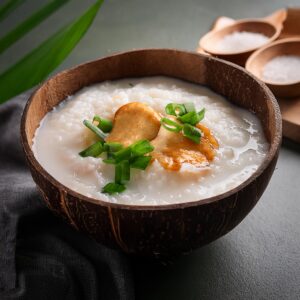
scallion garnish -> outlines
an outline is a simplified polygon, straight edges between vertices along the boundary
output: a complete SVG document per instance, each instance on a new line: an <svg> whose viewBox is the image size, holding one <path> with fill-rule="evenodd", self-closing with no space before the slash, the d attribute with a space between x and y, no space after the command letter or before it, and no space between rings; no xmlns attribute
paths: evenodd
<svg viewBox="0 0 300 300"><path fill-rule="evenodd" d="M101 140L102 141L104 141L107 136L103 131L91 122L89 120L85 120L84 119L83 124L97 135Z"/></svg>
<svg viewBox="0 0 300 300"><path fill-rule="evenodd" d="M192 111L182 116L177 117L177 119L181 121L181 122L185 124L186 123L193 125L195 125L200 122L200 117L197 112L193 111Z"/></svg>
<svg viewBox="0 0 300 300"><path fill-rule="evenodd" d="M176 116L178 121L180 121L183 125L183 126L174 121L167 118L162 118L161 121L162 126L169 131L178 132L182 131L183 135L198 144L200 143L201 136L201 132L195 125L199 123L204 117L205 113L205 108L198 112L196 112L195 105L191 102L189 103L180 104L174 103L170 103L164 108L167 114Z"/></svg>
<svg viewBox="0 0 300 300"><path fill-rule="evenodd" d="M122 149L123 149L123 145L119 143L115 142L107 142L104 144L105 150L105 151L110 152L116 152Z"/></svg>
<svg viewBox="0 0 300 300"><path fill-rule="evenodd" d="M121 184L125 182L130 180L130 165L128 160L126 160L119 162L115 167L115 182L119 184Z"/></svg>
<svg viewBox="0 0 300 300"><path fill-rule="evenodd" d="M98 141L82 151L78 154L82 157L97 157L104 151L104 147L102 142L100 141Z"/></svg>
<svg viewBox="0 0 300 300"><path fill-rule="evenodd" d="M95 115L93 119L93 122L98 122L98 123L97 127L103 131L105 133L107 133L111 131L113 126L112 122L110 120L103 118L99 117L101 116Z"/></svg>
<svg viewBox="0 0 300 300"><path fill-rule="evenodd" d="M102 189L102 193L106 193L111 195L116 193L120 193L124 191L125 189L126 191L126 189L125 185L116 183L114 182L113 182L106 184Z"/></svg>
<svg viewBox="0 0 300 300"><path fill-rule="evenodd" d="M154 150L154 148L148 140L140 140L125 148L124 148L122 144L115 142L105 142L106 134L104 133L110 132L112 128L112 122L99 116L95 115L92 122L88 120L83 121L84 125L97 135L101 140L92 145L79 153L80 156L85 157L89 156L98 157L101 153L106 152L108 157L102 161L105 163L115 165L115 182L112 182L103 187L102 192L110 194L120 193L126 189L124 182L129 181L130 179L130 168L145 170L151 160L151 156L143 156L146 154ZM96 121L98 125L92 123Z"/></svg>
<svg viewBox="0 0 300 300"><path fill-rule="evenodd" d="M189 124L184 124L183 127L183 135L188 138L190 139L197 144L201 143L200 142L201 136L201 132L198 128L193 126Z"/></svg>
<svg viewBox="0 0 300 300"><path fill-rule="evenodd" d="M202 121L205 115L205 108L202 109L202 110L198 112L199 118L200 118L199 122Z"/></svg>
<svg viewBox="0 0 300 300"><path fill-rule="evenodd" d="M185 108L187 113L196 111L194 103L190 102L186 103L184 103Z"/></svg>
<svg viewBox="0 0 300 300"><path fill-rule="evenodd" d="M122 184L125 181L129 181L130 179L130 165L128 160L125 160L121 162L122 166Z"/></svg>
<svg viewBox="0 0 300 300"><path fill-rule="evenodd" d="M183 115L187 112L185 106L182 104L173 103L169 103L165 108L165 112L170 115L179 116Z"/></svg>
<svg viewBox="0 0 300 300"><path fill-rule="evenodd" d="M130 167L133 168L143 170L145 170L149 164L152 158L151 156L140 156L133 158L130 162Z"/></svg>
<svg viewBox="0 0 300 300"><path fill-rule="evenodd" d="M154 148L150 143L148 140L141 140L136 142L129 147L131 147L132 155L135 156L141 156L148 153L153 151L154 149Z"/></svg>
<svg viewBox="0 0 300 300"><path fill-rule="evenodd" d="M107 164L116 164L116 162L114 158L106 158L108 159L103 159L102 161Z"/></svg>
<svg viewBox="0 0 300 300"><path fill-rule="evenodd" d="M180 132L181 131L183 127L178 123L170 119L164 117L164 118L161 119L161 123L164 128L170 131L176 132Z"/></svg>
<svg viewBox="0 0 300 300"><path fill-rule="evenodd" d="M123 160L129 160L131 158L131 154L132 152L130 147L126 147L128 148L121 149L120 151L113 153L113 157L116 161L116 163L117 163Z"/></svg>

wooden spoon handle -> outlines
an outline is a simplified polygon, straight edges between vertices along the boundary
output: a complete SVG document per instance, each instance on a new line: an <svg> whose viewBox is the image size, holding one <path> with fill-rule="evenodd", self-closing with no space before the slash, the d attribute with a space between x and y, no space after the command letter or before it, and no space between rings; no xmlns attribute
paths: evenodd
<svg viewBox="0 0 300 300"><path fill-rule="evenodd" d="M287 10L285 9L279 9L270 15L263 18L262 19L267 21L272 24L276 27L282 27L282 25L285 20L287 16Z"/></svg>

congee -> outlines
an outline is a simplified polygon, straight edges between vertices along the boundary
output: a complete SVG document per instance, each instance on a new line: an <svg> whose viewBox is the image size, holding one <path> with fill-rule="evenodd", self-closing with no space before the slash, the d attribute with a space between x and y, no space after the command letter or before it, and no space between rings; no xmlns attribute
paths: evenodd
<svg viewBox="0 0 300 300"><path fill-rule="evenodd" d="M195 201L223 193L239 185L253 174L262 162L269 148L259 120L253 113L233 105L223 97L205 87L166 77L148 77L150 78L126 79L105 82L86 87L64 100L44 117L35 134L33 145L34 154L41 165L57 180L71 189L86 196L110 202L134 205L159 205Z"/></svg>

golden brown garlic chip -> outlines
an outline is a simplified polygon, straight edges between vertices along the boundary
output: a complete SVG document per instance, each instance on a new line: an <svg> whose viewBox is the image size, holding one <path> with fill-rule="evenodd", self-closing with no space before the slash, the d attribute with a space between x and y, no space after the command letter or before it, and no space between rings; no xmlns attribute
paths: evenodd
<svg viewBox="0 0 300 300"><path fill-rule="evenodd" d="M156 111L147 105L142 103L136 102L132 102L127 104L120 107L115 114L113 124L113 128L106 140L108 142L117 142L122 144L126 147L139 140L146 139L150 141L156 137L160 128L160 118Z"/></svg>
<svg viewBox="0 0 300 300"><path fill-rule="evenodd" d="M218 143L208 128L201 124L197 124L196 127L198 127L203 133L200 144L197 144L182 135L182 133L171 132L167 130L162 126L156 138L151 143L155 148L151 155L155 159L159 162L162 167L171 171L179 171L184 163L192 165L197 168L202 168L208 166L210 161L212 161L215 155L215 151L218 147Z"/></svg>

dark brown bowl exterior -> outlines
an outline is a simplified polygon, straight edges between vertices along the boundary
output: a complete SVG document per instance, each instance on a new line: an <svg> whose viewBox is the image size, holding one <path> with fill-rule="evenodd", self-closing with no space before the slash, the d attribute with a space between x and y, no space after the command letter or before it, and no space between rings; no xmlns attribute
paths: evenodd
<svg viewBox="0 0 300 300"><path fill-rule="evenodd" d="M273 172L277 159L281 138L281 116L276 100L267 87L241 68L227 62L199 54L169 49L143 49L118 54L84 64L58 74L41 85L30 98L24 110L21 126L21 138L26 157L33 177L48 207L78 230L87 234L99 242L110 247L119 248L128 253L146 256L165 256L188 252L212 241L227 233L243 220L259 199L266 187ZM65 98L85 86L102 81L130 77L154 76L155 75L165 75L204 85L225 96L232 102L256 113L262 123L265 134L270 144L270 149L262 165L248 180L229 192L210 198L194 202L157 206L133 206L109 203L83 196L69 189L58 182L44 170L34 157L31 147L35 131L44 115Z"/></svg>

